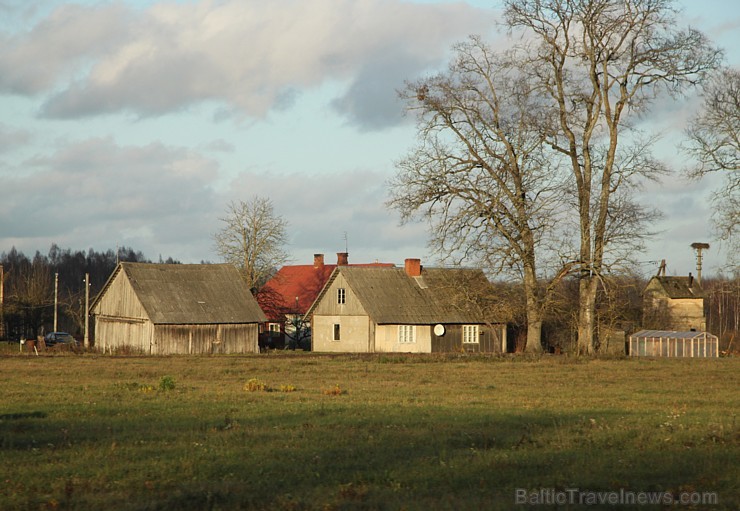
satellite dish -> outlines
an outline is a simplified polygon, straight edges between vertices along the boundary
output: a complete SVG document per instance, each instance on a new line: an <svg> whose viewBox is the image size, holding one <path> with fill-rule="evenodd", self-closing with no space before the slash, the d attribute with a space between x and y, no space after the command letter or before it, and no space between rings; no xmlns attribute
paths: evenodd
<svg viewBox="0 0 740 511"><path fill-rule="evenodd" d="M434 326L434 334L437 336L443 336L445 333L445 329L444 325L440 324L438 324Z"/></svg>

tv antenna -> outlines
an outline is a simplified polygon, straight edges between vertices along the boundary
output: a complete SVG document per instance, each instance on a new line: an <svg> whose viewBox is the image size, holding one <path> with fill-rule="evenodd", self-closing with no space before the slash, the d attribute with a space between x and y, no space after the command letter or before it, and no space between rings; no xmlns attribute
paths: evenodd
<svg viewBox="0 0 740 511"><path fill-rule="evenodd" d="M347 231L344 231L343 234L343 239L345 243L345 253L348 253L348 238Z"/></svg>

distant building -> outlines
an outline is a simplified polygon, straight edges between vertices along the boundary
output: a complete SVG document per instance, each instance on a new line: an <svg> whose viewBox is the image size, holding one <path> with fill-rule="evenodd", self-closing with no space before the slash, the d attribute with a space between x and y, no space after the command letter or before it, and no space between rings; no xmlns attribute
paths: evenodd
<svg viewBox="0 0 740 511"><path fill-rule="evenodd" d="M666 276L654 276L648 283L643 293L643 325L647 328L662 330L685 331L706 331L706 317L704 311L704 292L697 280L690 273L688 277Z"/></svg>
<svg viewBox="0 0 740 511"><path fill-rule="evenodd" d="M339 266L364 267L393 267L394 263L379 263L349 264L349 253L341 252L337 254L337 264L325 264L324 254L314 254L313 265L285 265L260 290L257 295L258 302L267 317L267 322L264 326L260 335L260 345L281 348L285 346L287 337L310 345L310 323L303 319L306 312L319 294L335 268Z"/></svg>
<svg viewBox="0 0 740 511"><path fill-rule="evenodd" d="M258 353L258 327L266 318L234 266L226 264L202 264L198 265L134 263L122 262L116 268L100 293L91 304L90 310L95 322L95 347L103 351L129 350L152 355L218 353Z"/></svg>
<svg viewBox="0 0 740 511"><path fill-rule="evenodd" d="M487 314L485 303L491 296L491 284L481 270L441 268L422 268L419 259L406 259L404 268L388 267L383 268L338 266L307 313L312 325L314 350L326 352L395 352L424 353L447 352L506 352L506 326Z"/></svg>

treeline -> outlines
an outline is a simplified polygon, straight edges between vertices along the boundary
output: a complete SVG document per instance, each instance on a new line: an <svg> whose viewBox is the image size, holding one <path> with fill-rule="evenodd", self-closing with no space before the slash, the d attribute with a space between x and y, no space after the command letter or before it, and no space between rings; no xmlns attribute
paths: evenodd
<svg viewBox="0 0 740 511"><path fill-rule="evenodd" d="M76 336L82 336L84 325L85 290L85 275L89 273L90 301L99 293L119 261L128 262L151 262L142 252L126 247L100 252L90 249L86 252L62 248L53 243L47 255L37 252L31 257L13 248L0 254L0 263L3 269L3 301L0 320L0 336L13 341L21 337L32 338L53 330L55 275L57 279L57 330L69 332ZM179 263L170 257L163 261L160 255L159 263Z"/></svg>

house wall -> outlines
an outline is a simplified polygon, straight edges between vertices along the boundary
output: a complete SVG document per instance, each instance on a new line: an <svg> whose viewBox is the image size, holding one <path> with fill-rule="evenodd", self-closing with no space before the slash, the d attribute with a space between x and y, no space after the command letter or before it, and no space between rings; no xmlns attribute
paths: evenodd
<svg viewBox="0 0 740 511"><path fill-rule="evenodd" d="M325 315L336 316L340 315L359 316L365 316L367 315L359 300L349 287L343 275L339 274L332 283L323 296L314 311L314 316L319 315ZM345 303L341 304L337 303L337 291L340 287L345 290Z"/></svg>
<svg viewBox="0 0 740 511"><path fill-rule="evenodd" d="M415 342L411 343L398 343L398 333L399 325L377 325L375 332L375 352L396 352L419 353L430 353L432 350L431 336L432 336L430 325L416 325L415 332Z"/></svg>
<svg viewBox="0 0 740 511"><path fill-rule="evenodd" d="M431 352L435 353L454 352L469 352L498 353L505 352L506 334L506 325L494 325L490 327L486 325L479 325L479 343L463 343L463 325L445 325L445 332L443 336L437 336L432 333Z"/></svg>
<svg viewBox="0 0 740 511"><path fill-rule="evenodd" d="M346 315L318 315L314 314L312 322L312 350L319 352L371 352L370 341L370 335L371 327L369 317L365 315L350 316ZM334 324L340 325L340 341L334 341Z"/></svg>

